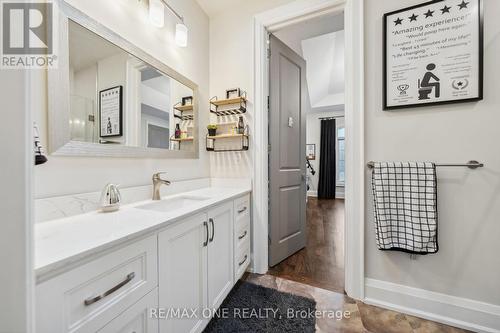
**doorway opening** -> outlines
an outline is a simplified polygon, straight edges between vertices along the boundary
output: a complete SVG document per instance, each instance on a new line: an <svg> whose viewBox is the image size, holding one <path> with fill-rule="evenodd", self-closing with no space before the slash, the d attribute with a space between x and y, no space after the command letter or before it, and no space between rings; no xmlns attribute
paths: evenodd
<svg viewBox="0 0 500 333"><path fill-rule="evenodd" d="M365 197L364 116L364 36L363 19L363 1L355 0L319 0L312 4L308 2L295 2L265 11L255 16L254 24L255 50L254 64L255 78L255 90L254 103L256 109L254 135L255 140L254 159L254 177L252 197L253 234L252 241L252 272L259 274L267 274L269 267L269 191L269 136L269 116L268 111L269 80L268 55L267 51L269 34L287 26L319 16L344 12L345 40L345 146L349 147L345 155L346 168L345 173L346 184L345 193L345 245L344 254L345 265L345 291L350 297L360 300L364 299L365 282L364 269L364 207Z"/></svg>
<svg viewBox="0 0 500 333"><path fill-rule="evenodd" d="M270 221L269 274L333 291L343 293L345 288L344 253L345 170L346 166L345 153L345 68L344 57L345 51L344 12L335 12L318 16L274 30L270 42L269 84L270 90L269 141L272 147L269 155ZM302 174L301 184L293 181L294 168ZM303 90L294 88L300 85L299 76L305 76ZM305 163L299 167L294 165L294 156L300 156L297 163ZM298 70L301 65L300 59L304 61L303 73ZM300 208L304 200L304 213ZM276 178L288 180L277 182ZM302 131L299 126L306 126ZM280 243L279 248L273 243ZM297 70L300 75L294 76ZM292 98L293 94L301 95ZM301 141L296 138L302 135ZM277 83L272 80L282 81Z"/></svg>

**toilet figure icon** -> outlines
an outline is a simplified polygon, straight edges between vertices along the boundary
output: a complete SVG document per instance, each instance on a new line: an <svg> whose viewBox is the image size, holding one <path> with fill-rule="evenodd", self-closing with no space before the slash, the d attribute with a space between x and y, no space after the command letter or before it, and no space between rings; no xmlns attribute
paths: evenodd
<svg viewBox="0 0 500 333"><path fill-rule="evenodd" d="M432 98L430 96L434 90L435 99L440 97L440 78L433 73L436 68L435 64L431 63L426 66L427 71L422 79L418 80L419 95L418 100L428 100Z"/></svg>

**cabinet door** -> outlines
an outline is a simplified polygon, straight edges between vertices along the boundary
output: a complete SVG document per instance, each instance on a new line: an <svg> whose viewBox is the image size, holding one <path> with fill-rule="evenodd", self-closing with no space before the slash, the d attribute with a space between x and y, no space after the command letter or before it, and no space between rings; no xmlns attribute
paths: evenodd
<svg viewBox="0 0 500 333"><path fill-rule="evenodd" d="M160 333L189 333L199 332L207 325L207 320L203 318L203 310L207 305L207 253L208 237L207 218L205 214L200 214L180 222L159 234L159 308L166 310L166 319L160 319ZM180 310L185 310L197 310L196 317L188 318L170 313L169 311Z"/></svg>
<svg viewBox="0 0 500 333"><path fill-rule="evenodd" d="M218 206L208 212L209 224L208 222L209 231L208 260L208 303L211 308L218 308L232 288L234 275L233 272L233 202Z"/></svg>

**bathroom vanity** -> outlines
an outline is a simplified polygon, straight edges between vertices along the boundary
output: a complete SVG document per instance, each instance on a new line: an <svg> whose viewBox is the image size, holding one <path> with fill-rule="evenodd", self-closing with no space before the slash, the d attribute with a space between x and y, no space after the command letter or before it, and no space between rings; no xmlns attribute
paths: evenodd
<svg viewBox="0 0 500 333"><path fill-rule="evenodd" d="M37 282L36 291L36 331L45 333L80 332L201 332L210 320L213 314L248 267L250 260L250 188L244 187L236 188L210 187L166 197L159 201L144 201L124 206L119 211L110 213L94 212L37 224L35 231L35 250Z"/></svg>
<svg viewBox="0 0 500 333"><path fill-rule="evenodd" d="M176 191L174 195L161 195L158 186L171 184L157 177L152 187L144 186L123 196L127 203L117 211L105 213L99 211L95 192L75 195L70 198L44 198L36 201L35 252L36 294L36 330L41 333L86 332L176 332L201 332L250 263L251 218L250 213L250 183L238 185L231 181L232 187L214 184L208 177L203 186ZM50 167L51 158L75 157L146 159L198 159L200 152L199 118L209 117L208 101L205 115L199 114L199 85L64 1L60 1L56 18L59 51L58 66L47 70L47 113L37 115L38 119L47 119L47 144L50 157L46 167ZM109 211L118 208L119 195L106 205ZM163 163L166 168L175 169L187 164ZM205 182L200 177L191 182Z"/></svg>

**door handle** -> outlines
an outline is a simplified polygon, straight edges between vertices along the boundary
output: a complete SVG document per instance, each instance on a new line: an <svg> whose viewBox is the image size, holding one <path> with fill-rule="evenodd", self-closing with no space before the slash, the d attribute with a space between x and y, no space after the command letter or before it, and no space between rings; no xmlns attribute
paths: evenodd
<svg viewBox="0 0 500 333"><path fill-rule="evenodd" d="M246 211L247 209L246 205L245 207L241 208L243 209L238 210L238 214L240 214Z"/></svg>
<svg viewBox="0 0 500 333"><path fill-rule="evenodd" d="M211 225L212 231L212 232L209 242L213 242L214 238L215 231L214 222L212 218L210 218L209 221Z"/></svg>
<svg viewBox="0 0 500 333"><path fill-rule="evenodd" d="M246 229L245 232L237 238L240 240L243 239L247 234L247 233Z"/></svg>
<svg viewBox="0 0 500 333"><path fill-rule="evenodd" d="M208 223L205 221L204 220L203 225L205 228L206 234L206 238L203 244L203 247L206 247L208 245L209 237Z"/></svg>
<svg viewBox="0 0 500 333"><path fill-rule="evenodd" d="M131 272L133 273L128 274L125 280L124 280L112 288L102 294L95 297L87 298L89 299L84 300L84 305L86 306L90 306L90 305L95 303L108 296L115 292L127 284L132 281L135 276L135 272Z"/></svg>
<svg viewBox="0 0 500 333"><path fill-rule="evenodd" d="M244 260L240 262L239 265L240 266L242 266L246 261L248 257L248 255L245 255L244 259L242 259Z"/></svg>

